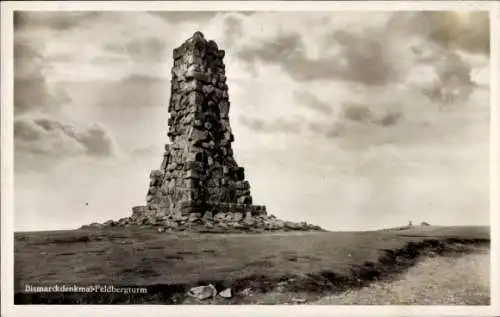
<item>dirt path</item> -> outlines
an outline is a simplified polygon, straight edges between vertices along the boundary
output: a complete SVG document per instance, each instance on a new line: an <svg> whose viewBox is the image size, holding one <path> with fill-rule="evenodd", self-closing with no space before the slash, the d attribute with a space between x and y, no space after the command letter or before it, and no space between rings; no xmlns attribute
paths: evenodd
<svg viewBox="0 0 500 317"><path fill-rule="evenodd" d="M435 257L426 259L412 268L398 280L373 283L367 287L357 290L348 291L344 293L323 298L309 304L325 305L416 305L490 305L490 258L488 249L482 249L480 252L456 257Z"/></svg>

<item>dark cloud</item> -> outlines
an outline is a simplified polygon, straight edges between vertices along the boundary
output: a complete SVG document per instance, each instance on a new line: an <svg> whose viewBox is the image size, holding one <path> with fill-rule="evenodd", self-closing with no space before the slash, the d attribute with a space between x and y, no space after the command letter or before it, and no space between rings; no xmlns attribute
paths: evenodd
<svg viewBox="0 0 500 317"><path fill-rule="evenodd" d="M283 66L290 64L292 60L298 60L304 57L303 51L304 47L301 37L298 33L291 34L279 34L276 38L258 43L255 43L254 46L248 46L243 48L237 55L246 62L253 63L260 61L270 63L277 63Z"/></svg>
<svg viewBox="0 0 500 317"><path fill-rule="evenodd" d="M90 62L95 65L101 65L108 66L114 64L124 64L128 61L127 60L121 56L97 56L90 59Z"/></svg>
<svg viewBox="0 0 500 317"><path fill-rule="evenodd" d="M50 56L50 61L53 62L72 63L76 62L75 61L75 57L72 54L68 53L55 53Z"/></svg>
<svg viewBox="0 0 500 317"><path fill-rule="evenodd" d="M101 46L105 51L111 54L111 56L99 57L101 60L110 59L110 62L122 63L127 62L129 58L136 63L140 63L144 62L149 63L157 63L159 64L164 62L165 57L171 57L172 51L167 49L168 45L164 39L154 36L147 36L145 37L134 38L125 41L112 43L112 42L105 43Z"/></svg>
<svg viewBox="0 0 500 317"><path fill-rule="evenodd" d="M342 135L345 129L344 125L341 123L337 121L332 120L332 123L325 123L323 120L322 122L312 121L307 123L307 127L309 131L315 134L321 135L327 138L334 138L338 137Z"/></svg>
<svg viewBox="0 0 500 317"><path fill-rule="evenodd" d="M330 119L312 120L306 123L307 132L329 139L335 139L337 144L345 149L353 150L364 149L370 146L393 142L397 142L400 135L397 131L403 127L397 124L403 119L403 112L399 109L390 109L376 113L370 109L368 105L356 103L345 103L340 116L336 118L332 117Z"/></svg>
<svg viewBox="0 0 500 317"><path fill-rule="evenodd" d="M402 125L395 125L399 120L395 113L387 113L386 115L368 122L362 122L346 120L334 120L330 123L324 121L308 122L308 131L320 137L334 140L337 145L346 150L362 150L367 149L373 146L378 146L389 143L396 144L405 144L412 139L424 139L429 136L422 136L421 128L417 130L412 127L409 128Z"/></svg>
<svg viewBox="0 0 500 317"><path fill-rule="evenodd" d="M151 76L146 74L137 74L133 73L126 77L121 80L120 83L121 83L128 88L130 88L135 85L153 85L151 86L158 85L162 85L167 84L167 86L170 82L170 81L164 78L159 78L155 76ZM141 87L142 90L146 87Z"/></svg>
<svg viewBox="0 0 500 317"><path fill-rule="evenodd" d="M323 114L327 114L327 115L332 113L332 109L330 105L322 101L314 95L312 93L305 91L294 91L294 96L297 100L301 107L302 106L312 110Z"/></svg>
<svg viewBox="0 0 500 317"><path fill-rule="evenodd" d="M116 53L120 54L127 53L127 49L125 44L121 42L105 42L107 43L102 43L102 48L107 51L111 53Z"/></svg>
<svg viewBox="0 0 500 317"><path fill-rule="evenodd" d="M383 117L375 121L374 122L379 124L383 126L391 126L397 123L401 118L402 120L403 116L402 112L398 111L391 111L387 113L383 116Z"/></svg>
<svg viewBox="0 0 500 317"><path fill-rule="evenodd" d="M384 111L379 114L374 114L368 105L364 104L354 103L345 103L343 106L342 116L341 119L362 123L366 123L372 125L379 125L385 127L391 126L396 124L404 117L401 109L391 109Z"/></svg>
<svg viewBox="0 0 500 317"><path fill-rule="evenodd" d="M414 85L432 101L441 106L455 104L459 102L466 102L474 91L481 87L471 79L471 75L473 67L464 60L463 53L489 55L490 32L489 27L489 17L487 12L475 12L463 13L447 11L449 12L417 12L395 13L388 23L388 28L400 29L410 36L416 36L427 40L423 44L411 48L414 55L414 63L431 67L436 78L429 83Z"/></svg>
<svg viewBox="0 0 500 317"><path fill-rule="evenodd" d="M172 23L189 22L195 21L200 22L204 22L209 20L215 17L219 12L215 11L148 11L149 14L160 17Z"/></svg>
<svg viewBox="0 0 500 317"><path fill-rule="evenodd" d="M73 106L73 102L66 90L59 85L49 85L45 77L46 71L50 69L51 65L39 52L39 48L15 34L14 41L14 143L17 166L16 170L24 171L40 164L48 168L57 164L60 160L70 156L107 157L116 155L116 145L105 129L97 125L92 127L79 129L67 123L49 118L63 106ZM66 58L63 54L59 60Z"/></svg>
<svg viewBox="0 0 500 317"><path fill-rule="evenodd" d="M102 113L109 117L116 118L124 115L134 109L155 108L164 108L166 111L170 95L170 81L166 79L156 77L145 74L132 74L118 81L97 81L59 82L58 84L70 94L75 96L75 100L79 100L86 103L90 106L98 108ZM88 92L93 92L89 96Z"/></svg>
<svg viewBox="0 0 500 317"><path fill-rule="evenodd" d="M422 87L422 92L433 101L443 104L451 104L458 101L463 102L467 101L469 97L478 86L471 78L472 66L465 62L457 53L450 52L441 57L440 61L435 64L435 71L437 76L435 80L429 84Z"/></svg>
<svg viewBox="0 0 500 317"><path fill-rule="evenodd" d="M361 104L350 103L346 103L344 106L343 111L343 118L353 121L361 122L365 122L371 119L372 117L372 113L370 109L365 105Z"/></svg>
<svg viewBox="0 0 500 317"><path fill-rule="evenodd" d="M471 11L466 15L452 11L425 11L423 12L395 12L387 24L387 29L397 30L406 32L410 35L415 35L420 36L429 41L440 46L446 50L453 51L458 49L469 53L490 55L490 33L489 12L481 11Z"/></svg>
<svg viewBox="0 0 500 317"><path fill-rule="evenodd" d="M14 119L14 143L16 153L23 154L34 154L46 156L61 157L78 155L99 156L111 156L115 154L115 144L105 129L98 125L84 129L78 129L71 125L47 118L31 118L23 117Z"/></svg>
<svg viewBox="0 0 500 317"><path fill-rule="evenodd" d="M241 20L234 16L229 16L225 18L224 23L224 37L227 45L231 46L235 41L235 40L243 35L243 29L242 25Z"/></svg>
<svg viewBox="0 0 500 317"><path fill-rule="evenodd" d="M341 30L334 33L329 41L324 42L337 46L340 50L339 56L337 56L340 60L344 59L346 64L340 67L341 76L348 80L355 82L363 83L367 85L383 85L399 79L399 75L397 69L395 69L394 62L389 58L385 48L383 34L373 30L360 33L352 33L347 30Z"/></svg>
<svg viewBox="0 0 500 317"><path fill-rule="evenodd" d="M441 59L443 53L443 49L425 49L421 46L419 46L415 45L410 48L413 54L413 59L415 64L419 64L432 66L436 63Z"/></svg>
<svg viewBox="0 0 500 317"><path fill-rule="evenodd" d="M162 39L155 37L147 37L141 38L134 39L128 42L125 47L125 50L135 62L161 62L166 52L166 43Z"/></svg>
<svg viewBox="0 0 500 317"><path fill-rule="evenodd" d="M489 55L490 49L490 39L489 16L489 12L481 12L471 12L469 18L461 18L457 12L428 12L422 13L421 18L424 27L426 27L426 36L431 40L450 50L460 49L470 53L476 53Z"/></svg>
<svg viewBox="0 0 500 317"><path fill-rule="evenodd" d="M381 86L400 82L406 75L406 67L399 67L398 56L393 50L392 38L407 39L418 37L425 40L424 46L428 50L433 45L441 48L441 50L430 49L427 53L420 47L408 47L415 55L415 61L432 65L441 59L442 54L455 53L457 49L470 53L489 54L489 45L490 37L488 12L473 12L461 18L457 12L396 12L388 22L378 27L357 31L347 29L335 31L319 42L321 55L315 59L307 56L304 42L299 33L282 33L270 39L254 42L241 48L237 56L255 70L258 64L270 64L279 66L293 78L298 81L339 80L371 86Z"/></svg>
<svg viewBox="0 0 500 317"><path fill-rule="evenodd" d="M286 34L281 34L271 40L265 41L242 48L238 55L241 59L253 67L258 63L278 64L297 81L334 80L346 80L351 82L360 83L371 86L380 86L399 80L399 75L391 60L385 57L385 48L381 42L381 35L375 32L357 34L344 30L334 33L325 40L323 49L334 46L339 53L329 56L325 54L316 59L310 58L306 56L304 44L301 37L298 33Z"/></svg>
<svg viewBox="0 0 500 317"><path fill-rule="evenodd" d="M241 116L239 122L252 131L260 133L275 134L279 133L300 134L307 132L327 138L338 139L345 143L353 142L352 147L358 141L361 146L370 144L370 140L376 140L381 135L385 135L387 128L397 125L404 117L403 113L400 108L394 107L386 110L372 111L368 105L357 103L344 103L339 117L330 115L320 120L301 118L300 120L272 119L262 119L253 117ZM367 142L361 139L368 138Z"/></svg>
<svg viewBox="0 0 500 317"><path fill-rule="evenodd" d="M216 16L221 14L230 13L232 14L251 15L255 13L254 11L234 11L230 12L220 11L148 11L149 14L160 17L172 23L189 22L205 22L210 20Z"/></svg>
<svg viewBox="0 0 500 317"><path fill-rule="evenodd" d="M101 89L96 91L100 96L102 104L105 106L111 107L119 109L128 108L167 107L170 91L170 82L167 80L140 74L133 74L115 83L104 84Z"/></svg>
<svg viewBox="0 0 500 317"><path fill-rule="evenodd" d="M273 120L264 120L257 118L253 118L244 116L240 116L240 123L249 129L256 132L272 134L276 133L295 134L300 133L301 131L300 123L292 120L279 119Z"/></svg>
<svg viewBox="0 0 500 317"><path fill-rule="evenodd" d="M106 12L89 12L67 11L16 11L14 14L14 29L17 30L27 27L34 28L49 28L58 31L64 31L79 27L80 27L83 22L105 13Z"/></svg>
<svg viewBox="0 0 500 317"><path fill-rule="evenodd" d="M56 109L66 102L70 100L68 95L62 90L57 91L49 89L44 76L44 73L51 65L40 55L36 49L27 43L15 38L14 45L14 111L15 115L20 114L34 110L41 111L50 111Z"/></svg>

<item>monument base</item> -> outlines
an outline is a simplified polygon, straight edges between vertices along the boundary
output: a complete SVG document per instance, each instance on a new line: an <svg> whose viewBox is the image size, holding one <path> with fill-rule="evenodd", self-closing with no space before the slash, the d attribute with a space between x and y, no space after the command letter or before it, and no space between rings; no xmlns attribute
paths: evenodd
<svg viewBox="0 0 500 317"><path fill-rule="evenodd" d="M160 232L169 231L189 231L201 233L247 233L251 232L256 233L275 231L325 231L321 227L303 222L298 222L285 221L277 218L276 216L267 214L265 206L222 203L206 203L201 212L200 209L192 208L189 213L170 212L149 206L136 206L132 208L132 216L123 218L116 221L110 220L102 224L95 223L84 227L118 227L129 228L133 227L150 228L154 228Z"/></svg>
<svg viewBox="0 0 500 317"><path fill-rule="evenodd" d="M262 205L254 205L231 203L210 203L197 204L188 202L180 205L178 211L172 210L166 208L144 205L146 206L136 206L132 208L132 216L167 216L171 214L179 214L187 216L192 213L198 213L202 215L209 212L213 215L220 213L240 213L245 214L250 213L250 215L255 216L267 215L266 207Z"/></svg>

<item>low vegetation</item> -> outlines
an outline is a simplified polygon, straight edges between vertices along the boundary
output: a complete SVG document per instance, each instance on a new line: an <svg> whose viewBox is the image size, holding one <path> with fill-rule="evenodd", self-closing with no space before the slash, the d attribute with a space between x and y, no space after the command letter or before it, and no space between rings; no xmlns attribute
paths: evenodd
<svg viewBox="0 0 500 317"><path fill-rule="evenodd" d="M347 288L359 287L402 271L411 266L423 255L431 255L471 251L478 244L489 244L489 227L440 227L426 226L394 231L352 232L311 232L260 234L199 234L183 232L165 232L136 228L83 229L67 231L15 233L15 300L16 304L29 303L158 303L169 304L190 302L185 296L186 291L192 286L212 284L219 290L231 288L234 294L233 298L220 300L224 304L239 304L252 302L252 297L247 295L277 291L287 293L307 292L311 297L343 291ZM23 293L25 284L38 285L62 284L83 286L92 285L139 286L148 288L147 294L88 293Z"/></svg>

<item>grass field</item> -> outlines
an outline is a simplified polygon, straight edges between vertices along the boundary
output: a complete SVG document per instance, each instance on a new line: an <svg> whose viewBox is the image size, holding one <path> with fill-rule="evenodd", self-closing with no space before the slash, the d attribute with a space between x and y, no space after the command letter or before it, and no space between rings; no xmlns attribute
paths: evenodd
<svg viewBox="0 0 500 317"><path fill-rule="evenodd" d="M153 230L141 229L101 229L65 231L15 233L15 273L16 303L190 303L182 294L191 287L212 282L218 290L230 286L236 295L223 303L248 303L250 297L241 294L271 292L278 288L285 293L307 292L316 296L327 293L338 292L350 287L358 287L370 282L401 271L413 265L422 254L467 251L473 244L489 244L489 227L427 227L396 231L289 233L261 234L215 234L159 233ZM41 285L61 284L143 286L148 288L148 295L136 294L23 294L24 284Z"/></svg>

